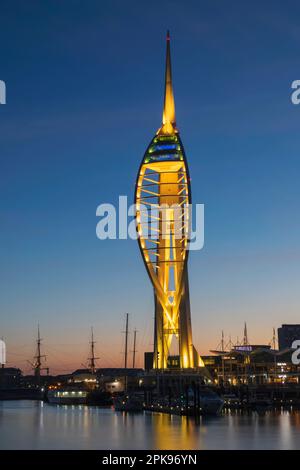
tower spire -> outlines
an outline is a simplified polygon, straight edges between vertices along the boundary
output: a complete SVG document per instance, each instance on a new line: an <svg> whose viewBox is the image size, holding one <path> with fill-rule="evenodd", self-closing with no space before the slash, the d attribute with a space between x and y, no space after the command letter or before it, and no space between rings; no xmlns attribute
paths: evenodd
<svg viewBox="0 0 300 470"><path fill-rule="evenodd" d="M243 345L248 346L248 338L247 325L245 321L244 326L244 334Z"/></svg>
<svg viewBox="0 0 300 470"><path fill-rule="evenodd" d="M164 106L163 111L162 126L159 130L159 134L175 134L176 130L175 103L174 98L172 82L171 58L170 47L170 34L167 30L166 43L166 56L165 79L165 83Z"/></svg>
<svg viewBox="0 0 300 470"><path fill-rule="evenodd" d="M169 360L176 347L179 357L177 365L178 369L195 369L202 368L207 376L205 365L193 344L189 290L187 254L189 237L189 230L186 229L185 214L186 205L191 203L191 187L187 163L183 145L177 130L175 120L175 109L172 85L170 49L170 37L168 32L167 39L165 89L163 124L148 146L139 169L135 186L136 222L139 246L154 292L155 314L153 368L159 371L167 370L173 367L174 363ZM154 248L142 222L144 211L144 200L148 205L151 196L151 205L161 208L165 208L164 213L165 217L158 217L156 244Z"/></svg>

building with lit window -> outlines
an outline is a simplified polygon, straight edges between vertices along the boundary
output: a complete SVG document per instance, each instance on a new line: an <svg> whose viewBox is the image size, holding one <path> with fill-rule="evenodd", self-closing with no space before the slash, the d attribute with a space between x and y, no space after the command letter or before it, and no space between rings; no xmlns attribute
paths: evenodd
<svg viewBox="0 0 300 470"><path fill-rule="evenodd" d="M289 348L291 348L293 341L298 340L300 340L300 324L284 324L279 328L278 329L278 341L279 349L282 350Z"/></svg>
<svg viewBox="0 0 300 470"><path fill-rule="evenodd" d="M215 384L229 386L233 386L245 384L247 385L278 384L286 384L284 383L296 384L300 383L300 366L293 364L291 358L293 350L289 349L281 350L272 350L270 345L249 345L241 345L233 347L230 351L211 351L214 355L206 356L202 356L205 365L212 377Z"/></svg>

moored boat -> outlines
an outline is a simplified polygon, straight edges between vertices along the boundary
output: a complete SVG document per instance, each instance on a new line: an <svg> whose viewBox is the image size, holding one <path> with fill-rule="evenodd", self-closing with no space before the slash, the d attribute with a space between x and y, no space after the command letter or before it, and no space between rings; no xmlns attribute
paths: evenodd
<svg viewBox="0 0 300 470"><path fill-rule="evenodd" d="M48 390L47 395L47 401L52 404L70 405L79 404L87 404L87 396L88 394L87 390L84 390L67 388L65 389L60 389Z"/></svg>
<svg viewBox="0 0 300 470"><path fill-rule="evenodd" d="M200 405L199 410L201 415L217 415L221 412L224 405L224 400L218 395L214 391L207 389L201 390L200 388L200 397L199 395L200 401Z"/></svg>
<svg viewBox="0 0 300 470"><path fill-rule="evenodd" d="M115 411L116 411L138 412L143 411L143 401L141 397L135 394L128 394L120 396L114 398L114 407Z"/></svg>

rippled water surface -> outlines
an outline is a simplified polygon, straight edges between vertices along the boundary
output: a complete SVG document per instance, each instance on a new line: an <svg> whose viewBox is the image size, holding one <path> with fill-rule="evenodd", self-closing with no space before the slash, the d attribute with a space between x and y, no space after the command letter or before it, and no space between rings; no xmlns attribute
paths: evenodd
<svg viewBox="0 0 300 470"><path fill-rule="evenodd" d="M0 401L0 449L7 449L300 449L300 411L271 411L260 417L257 413L248 414L230 413L224 414L218 417L202 418L199 425L191 418L146 412L139 414L125 414L108 409L84 406L61 406L45 404L35 401Z"/></svg>

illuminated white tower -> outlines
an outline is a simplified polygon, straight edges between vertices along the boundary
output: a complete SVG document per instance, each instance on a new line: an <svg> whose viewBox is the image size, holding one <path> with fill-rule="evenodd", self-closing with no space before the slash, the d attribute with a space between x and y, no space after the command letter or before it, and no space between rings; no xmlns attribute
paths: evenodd
<svg viewBox="0 0 300 470"><path fill-rule="evenodd" d="M170 37L168 32L167 40L164 102L162 124L147 148L138 172L135 195L136 211L136 218L139 246L150 278L154 289L155 304L154 369L165 369L169 368L168 359L172 342L176 337L178 344L178 353L180 360L180 368L191 368L200 367L204 365L202 360L193 346L190 307L187 261L188 257L187 247L189 239L188 223L186 216L185 206L191 202L191 191L189 173L184 150L176 124L174 99L172 81L170 47ZM166 208L162 218L161 206ZM151 231L153 236L148 236L149 226Z"/></svg>

